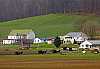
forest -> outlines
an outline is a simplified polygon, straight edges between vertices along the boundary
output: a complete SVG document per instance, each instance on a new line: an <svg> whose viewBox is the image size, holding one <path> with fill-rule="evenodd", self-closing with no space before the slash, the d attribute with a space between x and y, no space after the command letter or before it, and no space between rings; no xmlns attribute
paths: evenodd
<svg viewBox="0 0 100 69"><path fill-rule="evenodd" d="M68 13L73 14L94 14L99 15L100 13L100 0L0 0L0 21L5 20L9 20L22 18L29 17L33 16L46 15L50 13L59 13L70 14Z"/></svg>

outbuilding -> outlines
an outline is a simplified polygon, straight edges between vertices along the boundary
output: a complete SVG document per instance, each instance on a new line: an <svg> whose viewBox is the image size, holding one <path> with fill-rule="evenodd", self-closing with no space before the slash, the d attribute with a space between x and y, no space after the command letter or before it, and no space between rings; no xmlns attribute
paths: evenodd
<svg viewBox="0 0 100 69"><path fill-rule="evenodd" d="M100 40L88 40L84 41L83 43L81 43L79 48L81 48L86 49L84 48L92 49L96 49L100 50Z"/></svg>

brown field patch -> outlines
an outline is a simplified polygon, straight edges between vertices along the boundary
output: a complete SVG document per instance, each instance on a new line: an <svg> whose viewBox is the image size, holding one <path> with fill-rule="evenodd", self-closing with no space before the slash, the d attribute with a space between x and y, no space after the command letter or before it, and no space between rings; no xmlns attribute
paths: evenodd
<svg viewBox="0 0 100 69"><path fill-rule="evenodd" d="M31 61L20 61L22 60L18 61L19 60L13 61L14 60L10 61L5 61L7 60L3 61L5 60L1 61L0 62L0 69L100 69L100 61L94 60L73 60L59 59L42 59L44 58L40 59L41 58L35 59L35 58Z"/></svg>

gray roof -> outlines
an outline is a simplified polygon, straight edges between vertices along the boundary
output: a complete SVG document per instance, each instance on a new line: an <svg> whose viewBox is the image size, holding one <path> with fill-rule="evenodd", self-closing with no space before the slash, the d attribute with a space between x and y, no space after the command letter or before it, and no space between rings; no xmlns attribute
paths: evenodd
<svg viewBox="0 0 100 69"><path fill-rule="evenodd" d="M100 40L88 40L89 42L95 45L100 45Z"/></svg>
<svg viewBox="0 0 100 69"><path fill-rule="evenodd" d="M21 35L25 34L26 35L32 33L33 33L32 29L23 29L19 30L12 30L9 35L12 36L16 36L17 34Z"/></svg>
<svg viewBox="0 0 100 69"><path fill-rule="evenodd" d="M72 37L86 37L87 39L87 35L81 32L70 32L66 35Z"/></svg>

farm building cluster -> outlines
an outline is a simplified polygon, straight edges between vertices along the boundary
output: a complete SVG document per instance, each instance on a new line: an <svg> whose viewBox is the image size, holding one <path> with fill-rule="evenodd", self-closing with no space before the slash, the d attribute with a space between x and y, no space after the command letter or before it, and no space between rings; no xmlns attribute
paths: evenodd
<svg viewBox="0 0 100 69"><path fill-rule="evenodd" d="M79 48L86 49L96 49L100 50L100 40L92 40L88 39L91 38L84 33L80 32L69 32L68 34L64 36L60 36L61 40L63 40L63 44L64 42L65 44L70 42L70 43L74 44L78 44L79 46Z"/></svg>
<svg viewBox="0 0 100 69"><path fill-rule="evenodd" d="M3 44L12 44L19 43L20 40L20 43L22 39L23 41L23 39L27 41L31 41L33 43L39 43L48 42L46 43L51 44L52 43L52 39L50 38L39 38L35 37L35 33L30 29L26 29L22 30L12 30L8 36L6 40L5 38L2 43Z"/></svg>
<svg viewBox="0 0 100 69"><path fill-rule="evenodd" d="M9 33L8 38L3 40L2 43L2 44L6 45L7 44L21 44L19 45L26 47L31 45L29 44L36 43L44 43L53 44L55 38L48 38L50 37L46 38L40 38L36 37L36 34L30 29L25 29L23 30L13 30ZM67 34L63 36L59 36L61 41L62 41L63 44L68 44L69 43L74 44L78 44L79 46L79 48L86 49L86 48L91 49L96 49L100 50L100 40L89 40L90 37L85 34L86 33L78 32L71 32L67 33Z"/></svg>

